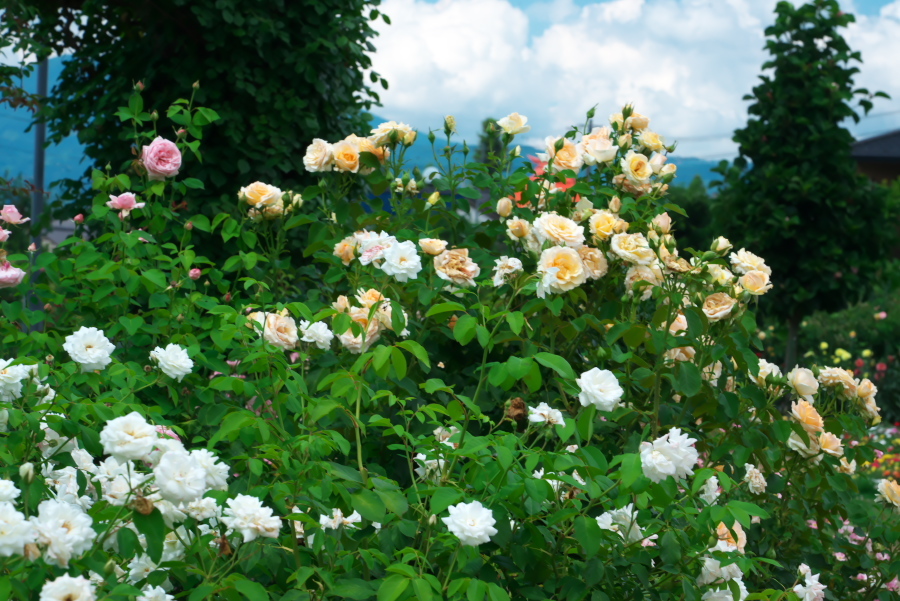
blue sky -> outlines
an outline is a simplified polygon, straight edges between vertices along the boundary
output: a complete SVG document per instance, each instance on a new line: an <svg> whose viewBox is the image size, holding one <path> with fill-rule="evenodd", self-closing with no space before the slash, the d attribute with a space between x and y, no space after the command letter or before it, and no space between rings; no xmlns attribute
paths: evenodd
<svg viewBox="0 0 900 601"><path fill-rule="evenodd" d="M387 118L405 121L423 131L440 126L443 115L454 114L464 137L473 140L484 117L497 118L514 111L526 115L533 126L526 142L539 145L545 136L562 134L568 126L583 121L585 111L597 103L597 121L618 110L625 102L634 102L638 111L651 116L651 127L669 139L679 141L679 155L716 159L735 156L731 133L746 122L746 102L741 98L752 89L765 59L763 30L771 21L777 0L383 0L381 9L392 18L392 26L380 26L373 67L387 78L391 87L382 96L384 107L377 112ZM888 92L895 100L877 100L872 114L850 130L862 138L900 127L900 69L896 69L896 57L900 55L900 0L846 0L841 6L857 15L857 22L844 33L852 47L862 53L864 62L855 82L861 87Z"/></svg>

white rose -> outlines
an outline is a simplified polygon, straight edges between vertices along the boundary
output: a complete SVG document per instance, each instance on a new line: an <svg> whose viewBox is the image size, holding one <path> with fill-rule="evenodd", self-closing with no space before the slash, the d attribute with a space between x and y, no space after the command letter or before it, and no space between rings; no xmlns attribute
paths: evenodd
<svg viewBox="0 0 900 601"><path fill-rule="evenodd" d="M611 244L611 250L618 256L627 262L642 265L649 265L657 260L657 256L650 247L649 243L642 233L629 234L621 233L613 236Z"/></svg>
<svg viewBox="0 0 900 601"><path fill-rule="evenodd" d="M164 349L160 347L156 347L150 354L151 359L157 362L160 369L168 376L180 382L187 375L191 373L194 365L185 349L176 344L169 344Z"/></svg>
<svg viewBox="0 0 900 601"><path fill-rule="evenodd" d="M555 213L544 213L534 221L532 228L541 243L548 241L554 244L577 248L583 245L585 240L583 228L571 219L559 215Z"/></svg>
<svg viewBox="0 0 900 601"><path fill-rule="evenodd" d="M309 343L315 343L317 347L323 350L329 350L334 336L334 335L324 322L319 322L311 323L303 319L299 325L299 330L302 334L301 341Z"/></svg>
<svg viewBox="0 0 900 601"><path fill-rule="evenodd" d="M623 173L628 180L638 185L648 183L650 178L653 174L653 170L648 158L644 155L629 149L626 156L621 159L620 163Z"/></svg>
<svg viewBox="0 0 900 601"><path fill-rule="evenodd" d="M406 241L393 244L383 252L383 261L379 267L388 275L392 275L399 282L405 282L411 279L415 279L422 268L421 260L416 250L415 242L410 241Z"/></svg>
<svg viewBox="0 0 900 601"><path fill-rule="evenodd" d="M615 375L610 370L603 370L595 367L581 374L580 378L575 381L581 389L579 400L582 406L594 405L598 410L610 412L617 408L624 393Z"/></svg>
<svg viewBox="0 0 900 601"><path fill-rule="evenodd" d="M321 139L315 138L312 143L307 148L303 161L306 170L310 172L326 172L332 170L333 162L334 158L332 145Z"/></svg>
<svg viewBox="0 0 900 601"><path fill-rule="evenodd" d="M224 511L222 521L227 527L233 529L242 535L244 542L249 542L259 537L277 538L281 525L281 519L273 515L272 509L262 505L258 498L247 495L239 494L236 498L226 500L227 507Z"/></svg>
<svg viewBox="0 0 900 601"><path fill-rule="evenodd" d="M813 395L817 393L819 387L819 383L810 369L796 366L786 376L789 384L796 394L810 403L813 403Z"/></svg>
<svg viewBox="0 0 900 601"><path fill-rule="evenodd" d="M493 527L496 522L490 510L486 508L477 500L470 503L462 503L448 507L449 517L441 519L452 533L458 537L462 546L476 546L490 541L490 537L498 533L497 529Z"/></svg>
<svg viewBox="0 0 900 601"><path fill-rule="evenodd" d="M189 503L203 496L207 489L206 482L206 473L196 457L189 453L177 451L169 451L160 458L159 462L154 468L155 481L162 498L175 504L182 503Z"/></svg>
<svg viewBox="0 0 900 601"><path fill-rule="evenodd" d="M524 116L520 115L517 113L513 113L497 121L497 125L506 133L512 135L516 135L522 133L526 133L531 130L530 126L526 125L528 119Z"/></svg>
<svg viewBox="0 0 900 601"><path fill-rule="evenodd" d="M132 412L124 416L116 418L107 422L100 434L99 439L104 448L104 452L120 460L139 460L144 458L152 452L158 440L157 430L145 420L145 418L136 412Z"/></svg>
<svg viewBox="0 0 900 601"><path fill-rule="evenodd" d="M111 353L115 350L115 346L106 338L102 330L92 327L82 327L77 331L66 337L63 347L74 361L80 364L83 373L104 369L111 361Z"/></svg>

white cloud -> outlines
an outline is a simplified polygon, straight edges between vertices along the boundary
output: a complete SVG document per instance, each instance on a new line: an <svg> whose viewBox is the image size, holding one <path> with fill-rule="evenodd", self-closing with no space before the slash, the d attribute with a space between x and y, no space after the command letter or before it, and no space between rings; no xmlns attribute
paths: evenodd
<svg viewBox="0 0 900 601"><path fill-rule="evenodd" d="M520 10L507 0L384 0L381 9L392 18L393 26L381 26L373 68L387 78L392 88L382 94L384 117L407 121L422 130L440 127L444 114L456 115L462 135L473 141L484 117L500 117L515 111L529 116L534 141L583 121L585 112L597 103L596 123L628 102L634 102L638 111L652 117L652 128L671 139L681 139L680 156L726 156L735 152L729 133L746 122L746 103L741 99L755 84L765 56L763 28L772 20L775 0L608 0L579 8L572 0L548 0ZM863 52L865 63L857 83L900 97L900 72L892 67L900 47L900 2L896 0L876 16L863 17L846 33L850 44ZM536 19L540 19L544 30L528 35ZM884 101L873 112L890 110Z"/></svg>

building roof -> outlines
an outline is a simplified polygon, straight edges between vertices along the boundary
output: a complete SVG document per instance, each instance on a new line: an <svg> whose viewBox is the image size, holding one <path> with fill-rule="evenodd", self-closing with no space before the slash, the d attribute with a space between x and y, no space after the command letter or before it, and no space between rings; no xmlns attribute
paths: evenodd
<svg viewBox="0 0 900 601"><path fill-rule="evenodd" d="M883 160L888 161L900 160L900 130L896 130L878 136L855 142L852 146L852 156L857 159Z"/></svg>

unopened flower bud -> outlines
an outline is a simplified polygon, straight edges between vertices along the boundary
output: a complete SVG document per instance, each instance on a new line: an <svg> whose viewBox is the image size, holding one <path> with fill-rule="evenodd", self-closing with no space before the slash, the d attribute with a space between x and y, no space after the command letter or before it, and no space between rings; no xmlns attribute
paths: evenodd
<svg viewBox="0 0 900 601"><path fill-rule="evenodd" d="M498 201L496 210L500 217L506 218L511 214L513 209L511 200L508 197L502 198Z"/></svg>
<svg viewBox="0 0 900 601"><path fill-rule="evenodd" d="M185 229L189 230L189 231L193 229L194 227L192 221L188 221L185 225Z"/></svg>
<svg viewBox="0 0 900 601"><path fill-rule="evenodd" d="M158 121L159 117L158 112L155 110L151 112L151 118L154 122Z"/></svg>
<svg viewBox="0 0 900 601"><path fill-rule="evenodd" d="M608 206L610 211L614 213L618 213L622 207L621 199L617 196L615 196L610 199Z"/></svg>
<svg viewBox="0 0 900 601"><path fill-rule="evenodd" d="M441 197L440 192L436 191L429 196L429 197L427 201L430 206L434 206L440 201Z"/></svg>
<svg viewBox="0 0 900 601"><path fill-rule="evenodd" d="M434 133L429 131L428 138L430 144L434 144L436 137Z"/></svg>
<svg viewBox="0 0 900 601"><path fill-rule="evenodd" d="M711 250L722 255L732 249L732 245L728 239L724 237L720 236L714 240L711 246Z"/></svg>
<svg viewBox="0 0 900 601"><path fill-rule="evenodd" d="M27 250L29 252L35 252L37 249L36 244L32 242L28 247Z"/></svg>
<svg viewBox="0 0 900 601"><path fill-rule="evenodd" d="M448 322L448 327L452 330L454 329L458 321L458 316L454 314L455 315L452 315Z"/></svg>
<svg viewBox="0 0 900 601"><path fill-rule="evenodd" d="M134 85L134 89L139 92L141 92L145 89L145 85L141 82L143 81L139 81Z"/></svg>
<svg viewBox="0 0 900 601"><path fill-rule="evenodd" d="M26 462L20 466L19 470L19 474L22 479L27 483L31 483L34 478L34 465L30 462Z"/></svg>
<svg viewBox="0 0 900 601"><path fill-rule="evenodd" d="M198 90L200 86L199 81L195 81L192 85L193 90Z"/></svg>
<svg viewBox="0 0 900 601"><path fill-rule="evenodd" d="M632 143L632 138L631 134L623 134L618 137L618 146L623 149L626 149L630 147Z"/></svg>
<svg viewBox="0 0 900 601"><path fill-rule="evenodd" d="M182 139L186 137L187 132L184 128L180 128L180 129L176 131L176 136L178 139Z"/></svg>
<svg viewBox="0 0 900 601"><path fill-rule="evenodd" d="M77 224L82 224L84 221L84 215L82 214L77 214L73 219L73 221Z"/></svg>
<svg viewBox="0 0 900 601"><path fill-rule="evenodd" d="M511 153L511 157L515 158L521 156L521 145L517 145L513 150Z"/></svg>
<svg viewBox="0 0 900 601"><path fill-rule="evenodd" d="M104 573L107 575L112 574L117 566L116 562L112 557L104 564Z"/></svg>
<svg viewBox="0 0 900 601"><path fill-rule="evenodd" d="M230 292L228 293L226 293L224 298L225 302L229 302L232 300L232 296Z"/></svg>
<svg viewBox="0 0 900 601"><path fill-rule="evenodd" d="M50 303L46 303L43 308L44 311L49 312L53 310L53 305Z"/></svg>
<svg viewBox="0 0 900 601"><path fill-rule="evenodd" d="M150 373L153 369L153 367L148 365L147 365L143 368L145 372L146 373Z"/></svg>
<svg viewBox="0 0 900 601"><path fill-rule="evenodd" d="M435 525L437 522L437 518L436 514L432 514L429 518L428 521L429 525Z"/></svg>
<svg viewBox="0 0 900 601"><path fill-rule="evenodd" d="M403 141L404 146L412 146L415 142L417 138L417 133L414 129L404 136Z"/></svg>
<svg viewBox="0 0 900 601"><path fill-rule="evenodd" d="M670 216L665 211L653 218L652 223L653 228L660 234L668 234L671 230L672 221Z"/></svg>
<svg viewBox="0 0 900 601"><path fill-rule="evenodd" d="M554 148L555 152L559 152L560 151L564 148L565 144L565 138L559 138L554 144Z"/></svg>

